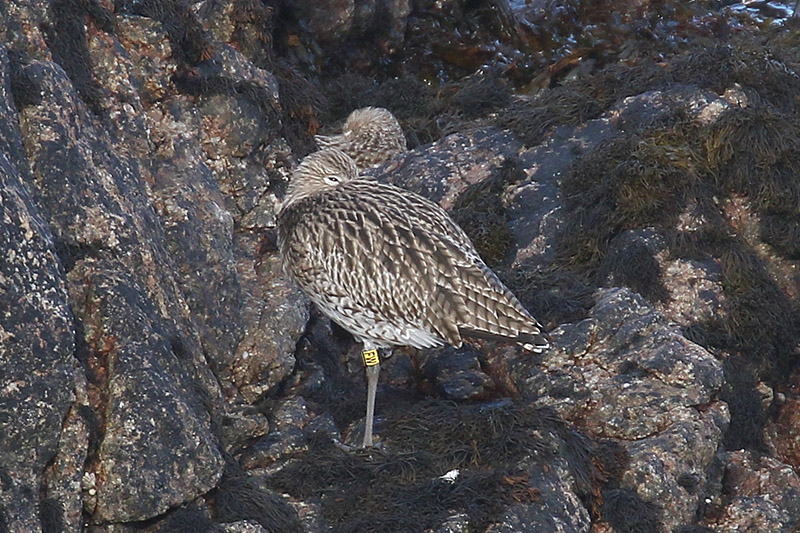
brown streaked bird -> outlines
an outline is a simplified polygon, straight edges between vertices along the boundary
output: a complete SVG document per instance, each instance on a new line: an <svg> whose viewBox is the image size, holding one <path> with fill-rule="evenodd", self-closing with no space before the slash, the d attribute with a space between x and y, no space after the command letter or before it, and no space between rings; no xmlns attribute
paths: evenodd
<svg viewBox="0 0 800 533"><path fill-rule="evenodd" d="M331 148L337 148L352 157L361 171L378 165L407 150L406 140L402 129L399 123L392 113L386 109L374 107L366 107L352 111L343 126L343 133L329 136L317 135L315 139L320 149Z"/></svg>
<svg viewBox="0 0 800 533"><path fill-rule="evenodd" d="M416 194L392 185L359 178L356 163L339 149L330 148L308 155L296 169L278 213L278 242L284 268L324 314L350 332L362 343L368 383L366 426L362 447L371 446L375 395L380 367L377 349L397 345L430 348L449 344L460 348L464 336L506 340L522 343L527 350L540 352L549 346L542 327L481 259L467 236L440 206Z"/></svg>

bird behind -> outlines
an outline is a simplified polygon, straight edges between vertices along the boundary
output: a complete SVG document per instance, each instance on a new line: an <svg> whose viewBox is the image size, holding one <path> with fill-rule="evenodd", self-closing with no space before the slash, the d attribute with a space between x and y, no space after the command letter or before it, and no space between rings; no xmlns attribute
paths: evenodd
<svg viewBox="0 0 800 533"><path fill-rule="evenodd" d="M343 127L343 133L329 136L317 135L315 139L320 149L331 148L337 148L347 154L353 159L360 170L365 170L379 165L395 156L407 150L406 140L402 129L399 123L392 113L386 109L374 107L367 107L351 111Z"/></svg>

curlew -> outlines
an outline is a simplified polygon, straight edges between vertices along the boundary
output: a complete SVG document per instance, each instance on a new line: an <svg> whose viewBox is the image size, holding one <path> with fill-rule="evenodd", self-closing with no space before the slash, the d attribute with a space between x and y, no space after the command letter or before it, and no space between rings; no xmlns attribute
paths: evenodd
<svg viewBox="0 0 800 533"><path fill-rule="evenodd" d="M406 151L406 141L402 128L392 113L384 108L366 107L352 111L343 126L343 133L329 136L317 135L315 139L320 149L331 148L337 148L353 158L360 170L365 170L379 165L397 155Z"/></svg>
<svg viewBox="0 0 800 533"><path fill-rule="evenodd" d="M549 346L541 326L482 260L467 236L440 206L416 194L395 186L359 178L356 163L339 149L329 148L310 154L301 162L294 173L278 213L278 243L284 268L325 315L350 332L362 344L367 378L367 409L363 447L372 446L374 403L380 367L378 348L407 345L422 349L450 344L460 348L464 336L516 341L532 352L540 352Z"/></svg>

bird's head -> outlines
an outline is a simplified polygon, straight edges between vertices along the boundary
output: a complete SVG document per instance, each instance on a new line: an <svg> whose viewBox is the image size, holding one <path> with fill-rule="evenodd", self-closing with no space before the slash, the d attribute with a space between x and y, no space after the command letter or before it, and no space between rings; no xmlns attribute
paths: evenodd
<svg viewBox="0 0 800 533"><path fill-rule="evenodd" d="M343 127L343 134L346 139L355 144L357 149L366 150L370 152L386 152L380 155L381 162L393 156L406 150L406 140L401 126L393 114L385 108L365 107L354 111L349 115ZM366 166L374 166L373 162ZM375 154L368 154L375 158Z"/></svg>
<svg viewBox="0 0 800 533"><path fill-rule="evenodd" d="M294 171L282 203L281 210L289 205L309 196L334 188L341 184L358 178L358 168L352 158L336 148L325 148L325 149L312 153L305 157Z"/></svg>
<svg viewBox="0 0 800 533"><path fill-rule="evenodd" d="M368 137L380 131L390 131L393 133L399 132L402 137L402 130L397 120L391 112L384 108L370 107L366 107L352 111L348 117L343 127L343 134L347 137Z"/></svg>

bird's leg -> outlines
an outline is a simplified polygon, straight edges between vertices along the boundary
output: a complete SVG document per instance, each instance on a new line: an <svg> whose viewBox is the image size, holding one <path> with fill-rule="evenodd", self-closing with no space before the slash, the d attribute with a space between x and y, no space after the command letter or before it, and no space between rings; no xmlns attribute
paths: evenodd
<svg viewBox="0 0 800 533"><path fill-rule="evenodd" d="M373 446L373 427L374 409L378 379L380 371L380 360L377 348L365 348L361 353L366 366L367 388L367 410L366 414L364 438L362 444L364 448Z"/></svg>

